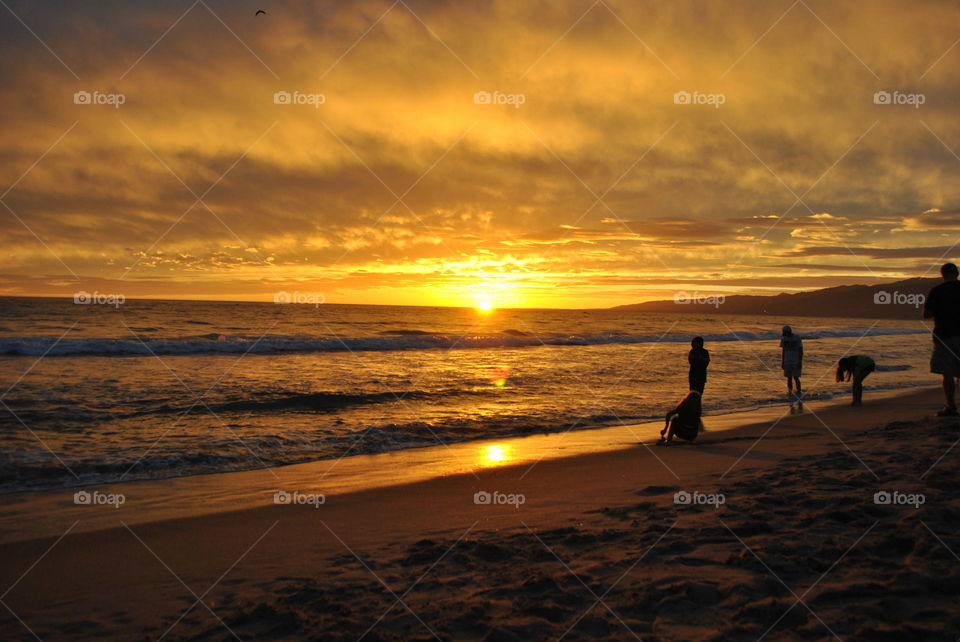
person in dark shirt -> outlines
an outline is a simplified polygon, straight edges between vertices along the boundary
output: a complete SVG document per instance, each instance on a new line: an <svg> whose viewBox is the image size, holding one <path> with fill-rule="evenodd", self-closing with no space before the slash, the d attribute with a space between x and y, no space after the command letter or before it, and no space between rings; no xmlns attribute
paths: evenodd
<svg viewBox="0 0 960 642"><path fill-rule="evenodd" d="M938 412L938 416L958 416L955 398L956 383L955 378L960 376L960 283L957 278L960 271L954 263L946 263L940 268L944 282L931 289L925 301L922 318L934 318L933 341L933 349L930 368L932 373L941 374L946 403L944 409Z"/></svg>
<svg viewBox="0 0 960 642"><path fill-rule="evenodd" d="M671 444L674 437L694 442L699 434L703 429L701 418L702 407L700 393L692 389L677 406L666 414L666 427L660 432L662 441L665 436L667 445Z"/></svg>
<svg viewBox="0 0 960 642"><path fill-rule="evenodd" d="M702 397L704 390L707 377L707 367L710 362L710 356L708 351L704 347L704 342L703 338L698 336L691 340L691 344L692 348L689 352L688 357L689 367L689 389L698 391Z"/></svg>
<svg viewBox="0 0 960 642"><path fill-rule="evenodd" d="M836 370L836 382L852 381L852 401L851 405L856 406L862 405L863 388L863 381L868 375L876 370L876 365L873 359L866 355L853 355L839 359Z"/></svg>

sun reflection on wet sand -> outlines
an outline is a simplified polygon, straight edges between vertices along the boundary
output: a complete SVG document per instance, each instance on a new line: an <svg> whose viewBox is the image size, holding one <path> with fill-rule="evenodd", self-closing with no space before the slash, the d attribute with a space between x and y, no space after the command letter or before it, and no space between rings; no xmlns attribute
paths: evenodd
<svg viewBox="0 0 960 642"><path fill-rule="evenodd" d="M515 458L513 455L513 446L508 443L497 443L487 445L481 448L479 455L479 463L481 467L491 467L500 466L512 463Z"/></svg>

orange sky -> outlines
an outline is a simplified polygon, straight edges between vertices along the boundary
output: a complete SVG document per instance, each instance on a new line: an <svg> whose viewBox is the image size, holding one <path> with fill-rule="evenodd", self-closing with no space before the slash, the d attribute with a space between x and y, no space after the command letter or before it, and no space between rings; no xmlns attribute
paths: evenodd
<svg viewBox="0 0 960 642"><path fill-rule="evenodd" d="M716 293L773 292L919 276L951 257L960 229L960 129L957 119L960 5L952 2L562 2L232 2L220 1L67 3L54 9L16 0L0 11L3 78L0 88L0 221L0 295L71 295L80 289L142 297L269 300L279 290L322 295L327 302L513 306L598 307L671 296L675 290L695 288Z"/></svg>

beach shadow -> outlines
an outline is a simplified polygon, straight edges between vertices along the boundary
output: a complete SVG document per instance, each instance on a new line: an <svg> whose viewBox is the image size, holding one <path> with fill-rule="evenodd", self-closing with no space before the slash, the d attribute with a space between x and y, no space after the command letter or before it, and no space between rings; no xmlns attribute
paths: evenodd
<svg viewBox="0 0 960 642"><path fill-rule="evenodd" d="M748 446L743 448L736 447L731 445L722 445L716 442L702 442L699 447L699 452L701 452L736 458L741 457ZM754 448L742 458L746 460L777 461L784 458L783 454Z"/></svg>

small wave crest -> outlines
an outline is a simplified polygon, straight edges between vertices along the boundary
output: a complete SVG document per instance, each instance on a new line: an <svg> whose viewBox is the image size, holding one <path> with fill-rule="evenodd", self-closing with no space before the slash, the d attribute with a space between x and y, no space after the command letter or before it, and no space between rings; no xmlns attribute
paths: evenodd
<svg viewBox="0 0 960 642"><path fill-rule="evenodd" d="M413 334L353 338L285 336L271 335L256 337L215 334L211 333L200 337L135 339L101 338L57 339L53 337L16 337L0 338L0 355L17 356L130 356L216 354L273 354L301 352L380 351L446 349L522 348L546 345L561 346L580 346L669 342L689 342L693 335L686 334L656 335L627 335L616 333L573 335L524 335L517 333L460 336L439 334ZM802 335L804 339L923 334L928 331L902 328L840 329L823 329ZM724 342L772 341L780 338L779 332L737 332L703 335L705 341Z"/></svg>
<svg viewBox="0 0 960 642"><path fill-rule="evenodd" d="M332 411L352 406L382 403L396 401L421 399L427 397L430 393L416 391L406 391L350 394L336 393L304 393L272 398L251 399L227 402L211 406L211 409L219 411L250 412L271 412L287 410L318 411Z"/></svg>

